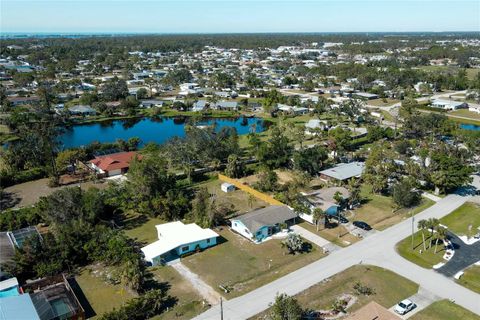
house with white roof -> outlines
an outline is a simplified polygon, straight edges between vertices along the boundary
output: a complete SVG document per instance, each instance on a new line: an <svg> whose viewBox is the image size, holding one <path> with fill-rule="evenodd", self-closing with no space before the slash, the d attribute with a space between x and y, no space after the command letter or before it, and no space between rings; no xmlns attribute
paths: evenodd
<svg viewBox="0 0 480 320"><path fill-rule="evenodd" d="M209 228L204 229L194 223L189 224L185 224L179 221L156 225L158 236L158 240L140 249L144 255L145 260L153 265L165 264L182 256L189 253L202 250L217 244L217 240L218 234Z"/></svg>
<svg viewBox="0 0 480 320"><path fill-rule="evenodd" d="M320 179L327 181L345 181L355 177L360 177L365 169L365 162L351 162L349 163L341 163L331 168L324 170L320 172Z"/></svg>
<svg viewBox="0 0 480 320"><path fill-rule="evenodd" d="M468 107L468 104L464 102L451 100L435 99L437 100L432 101L431 107L440 108L446 110L455 110Z"/></svg>

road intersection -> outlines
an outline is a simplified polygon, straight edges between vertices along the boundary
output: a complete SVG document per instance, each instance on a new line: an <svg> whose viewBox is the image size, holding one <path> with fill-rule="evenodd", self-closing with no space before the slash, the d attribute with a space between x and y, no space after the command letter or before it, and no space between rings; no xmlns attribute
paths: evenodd
<svg viewBox="0 0 480 320"><path fill-rule="evenodd" d="M354 265L363 263L379 266L390 270L417 283L426 290L433 292L441 298L450 300L475 313L480 315L480 295L473 292L455 283L452 279L434 271L422 268L403 258L395 250L396 243L410 235L413 227L416 232L416 220L434 218L439 219L447 215L470 199L471 195L451 194L415 216L415 221L412 225L412 219L408 219L381 232L374 233L361 241L350 246L333 252L328 256L310 264L270 283L244 295L223 303L224 320L243 320L253 316L268 308L269 304L274 300L277 293L285 293L289 295L294 295ZM220 306L217 305L193 319L201 320L206 319L220 319Z"/></svg>

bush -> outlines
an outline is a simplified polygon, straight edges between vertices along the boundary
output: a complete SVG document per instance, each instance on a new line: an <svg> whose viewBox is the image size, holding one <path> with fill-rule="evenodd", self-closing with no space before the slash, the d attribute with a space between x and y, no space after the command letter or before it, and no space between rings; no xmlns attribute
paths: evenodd
<svg viewBox="0 0 480 320"><path fill-rule="evenodd" d="M3 170L0 174L0 187L5 188L17 184L26 182L43 178L47 176L45 168L39 167L17 172L10 172Z"/></svg>
<svg viewBox="0 0 480 320"><path fill-rule="evenodd" d="M369 296L375 294L375 290L374 289L362 284L361 282L356 282L354 286L355 287L353 287L357 294L362 295Z"/></svg>

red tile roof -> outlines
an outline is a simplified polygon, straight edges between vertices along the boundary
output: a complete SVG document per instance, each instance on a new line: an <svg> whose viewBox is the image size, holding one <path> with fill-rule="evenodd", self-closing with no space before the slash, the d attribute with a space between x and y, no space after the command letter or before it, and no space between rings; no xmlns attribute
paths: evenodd
<svg viewBox="0 0 480 320"><path fill-rule="evenodd" d="M136 152L121 152L119 153L110 154L102 156L98 156L92 160L89 161L96 166L104 171L108 172L109 171L128 168L131 161L136 157L141 160L142 156L137 154Z"/></svg>

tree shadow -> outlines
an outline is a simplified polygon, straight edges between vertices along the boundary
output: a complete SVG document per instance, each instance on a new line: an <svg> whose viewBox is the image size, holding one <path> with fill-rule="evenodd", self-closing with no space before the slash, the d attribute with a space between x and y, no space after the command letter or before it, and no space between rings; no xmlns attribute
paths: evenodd
<svg viewBox="0 0 480 320"><path fill-rule="evenodd" d="M15 193L2 191L0 195L0 210L2 211L13 207L19 203L20 203L21 199L21 198L16 195Z"/></svg>
<svg viewBox="0 0 480 320"><path fill-rule="evenodd" d="M134 217L127 217L123 214L122 214L119 220L118 224L125 230L129 230L134 229L141 226L147 222L148 222L149 218L145 215L144 214L140 214Z"/></svg>
<svg viewBox="0 0 480 320"><path fill-rule="evenodd" d="M72 277L68 279L68 283L69 283L77 298L85 312L85 316L87 320L88 319L97 315L89 302L80 286L74 277Z"/></svg>

